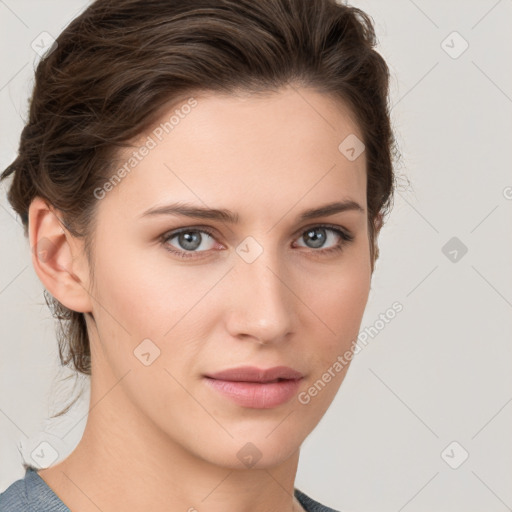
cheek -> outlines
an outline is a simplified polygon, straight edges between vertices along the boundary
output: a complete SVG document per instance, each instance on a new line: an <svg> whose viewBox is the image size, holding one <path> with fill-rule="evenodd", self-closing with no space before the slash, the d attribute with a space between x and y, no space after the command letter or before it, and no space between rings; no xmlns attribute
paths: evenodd
<svg viewBox="0 0 512 512"><path fill-rule="evenodd" d="M200 282L191 279L191 273L183 271L183 267L166 263L165 255L152 259L152 253L156 255L159 249L143 250L131 247L123 251L121 244L115 247L105 245L102 254L98 254L95 270L97 313L107 321L119 324L119 328L123 329L133 335L154 336L161 337L170 329L175 321L196 301Z"/></svg>
<svg viewBox="0 0 512 512"><path fill-rule="evenodd" d="M111 366L119 376L129 369L137 372L143 370L134 353L143 347L153 348L158 357L150 364L152 368L173 368L181 370L190 366L186 362L191 360L200 348L195 340L203 339L216 304L220 304L216 284L225 272L225 269L212 270L206 266L186 266L167 260L165 254L156 254L152 260L151 250L121 250L114 247L104 249L95 270L97 288L94 295L97 299L94 314L104 353ZM146 339L151 340L157 348L147 343ZM211 297L217 297L213 305ZM142 380L147 372L140 376Z"/></svg>
<svg viewBox="0 0 512 512"><path fill-rule="evenodd" d="M371 282L371 275L369 269L369 260L362 256L358 264L344 266L340 265L338 271L333 271L329 276L317 281L311 280L307 292L304 296L308 298L307 304L316 315L315 320L317 336L317 343L322 349L315 352L319 367L329 367L337 356L343 354L356 341L365 309L368 300Z"/></svg>
<svg viewBox="0 0 512 512"><path fill-rule="evenodd" d="M309 293L311 308L318 316L310 326L310 335L301 338L302 346L299 350L308 355L308 359L312 373L304 385L298 398L298 402L304 411L316 411L311 416L317 418L323 416L337 394L351 364L353 346L356 342L370 289L370 278L368 270L365 265L353 265L351 272L335 272L323 287L317 286Z"/></svg>

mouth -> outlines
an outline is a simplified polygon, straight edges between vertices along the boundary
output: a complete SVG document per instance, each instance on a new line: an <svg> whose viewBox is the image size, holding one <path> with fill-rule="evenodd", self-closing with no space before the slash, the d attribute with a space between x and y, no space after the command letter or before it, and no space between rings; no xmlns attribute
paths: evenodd
<svg viewBox="0 0 512 512"><path fill-rule="evenodd" d="M266 369L260 369L256 367L248 366L243 366L241 367L229 369L214 373L205 375L207 377L219 380L224 380L236 382L245 382L268 383L276 382L280 380L295 380L303 378L303 374L298 371L286 366L278 366Z"/></svg>
<svg viewBox="0 0 512 512"><path fill-rule="evenodd" d="M259 409L267 409L277 407L286 403L296 394L304 377L301 373L288 367L281 366L264 370L253 367L241 367L203 376L205 383L212 389L239 405L245 407Z"/></svg>

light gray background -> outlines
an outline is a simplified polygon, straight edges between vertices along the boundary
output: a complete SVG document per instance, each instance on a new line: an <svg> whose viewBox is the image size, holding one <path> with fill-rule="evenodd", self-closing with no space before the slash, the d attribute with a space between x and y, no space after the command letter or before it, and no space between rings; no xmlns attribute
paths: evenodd
<svg viewBox="0 0 512 512"><path fill-rule="evenodd" d="M408 176L412 186L397 193L394 210L380 238L381 251L361 329L369 328L397 300L405 308L358 353L331 408L303 446L296 486L313 497L337 509L356 511L504 511L512 508L512 341L512 175L511 170L512 100L512 0L450 1L352 1L374 18L380 47L392 71L392 116L403 158L398 172ZM0 202L1 265L0 270L0 492L23 475L20 452L29 458L31 450L46 438L57 448L62 458L72 450L82 435L87 409L87 396L63 421L45 421L55 404L52 397L69 395L71 383L57 383L58 362L53 320L44 302L41 285L32 267L29 244L23 237L21 223L6 201L4 182ZM0 91L0 168L5 168L15 157L37 58L30 44L43 30L55 36L87 5L83 0L0 0L1 66ZM440 44L455 30L469 43L468 50L453 59ZM468 253L453 263L441 249L454 236L468 248ZM455 470L440 455L453 440L459 444L444 457L455 465L466 450L470 457ZM443 45L453 54L463 47L453 34Z"/></svg>

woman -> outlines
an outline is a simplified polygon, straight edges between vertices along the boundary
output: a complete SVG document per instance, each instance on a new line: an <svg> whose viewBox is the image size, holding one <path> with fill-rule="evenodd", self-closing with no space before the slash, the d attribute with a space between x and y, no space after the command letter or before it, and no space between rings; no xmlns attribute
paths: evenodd
<svg viewBox="0 0 512 512"><path fill-rule="evenodd" d="M185 1L97 0L66 28L38 66L29 119L21 135L19 155L1 177L14 176L7 198L23 222L33 250L33 263L55 315L65 321L58 338L62 362L91 377L91 402L86 428L77 448L60 463L27 468L25 478L12 484L0 497L0 510L159 511L332 511L294 487L300 447L330 406L349 367L368 296L378 250L377 237L391 203L394 186L392 152L394 141L388 110L388 68L375 48L375 36L370 18L360 10L328 0L207 0Z"/></svg>

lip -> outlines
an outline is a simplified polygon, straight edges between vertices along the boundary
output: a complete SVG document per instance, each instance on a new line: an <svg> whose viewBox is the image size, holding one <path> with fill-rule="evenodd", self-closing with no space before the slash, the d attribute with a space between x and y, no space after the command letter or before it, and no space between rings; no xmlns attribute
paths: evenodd
<svg viewBox="0 0 512 512"><path fill-rule="evenodd" d="M229 369L211 374L207 374L206 377L212 378L218 380L222 380L238 382L253 382L264 383L274 381L277 379L281 379L294 380L303 378L303 374L287 366L278 366L266 369L262 369L250 366L243 366L237 368Z"/></svg>
<svg viewBox="0 0 512 512"><path fill-rule="evenodd" d="M302 373L285 366L279 366L267 369L260 369L255 367L245 366L215 373L204 376L205 383L210 387L233 401L239 405L250 408L267 409L279 406L289 401L297 392L303 377Z"/></svg>

